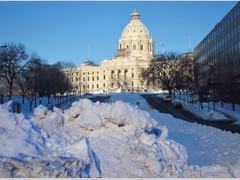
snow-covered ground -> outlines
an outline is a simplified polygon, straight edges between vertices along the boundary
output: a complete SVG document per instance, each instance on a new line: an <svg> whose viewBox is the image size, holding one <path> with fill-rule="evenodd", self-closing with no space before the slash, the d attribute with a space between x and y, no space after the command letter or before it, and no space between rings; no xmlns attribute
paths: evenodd
<svg viewBox="0 0 240 180"><path fill-rule="evenodd" d="M73 98L73 95L68 95L70 96L66 96L60 99L53 97L50 98L50 103L48 103L48 98L46 97L42 97L40 102L40 98L37 98L36 101L36 106L42 105L48 108L50 108L57 105L57 104L61 104L61 108L64 109L65 109L71 106L71 104L74 100L74 99L76 100L80 98L80 96L76 96L76 94ZM32 111L30 111L30 105L29 101L25 98L24 105L22 102L22 98L19 96L13 96L12 98L12 102L15 103L20 103L21 107L19 108L21 109L20 111L26 116L34 115L33 114L34 106L35 102L33 100L32 105ZM3 97L4 102L8 102L8 97L6 96ZM64 104L61 103L64 102L66 103L62 103Z"/></svg>
<svg viewBox="0 0 240 180"><path fill-rule="evenodd" d="M151 108L143 98L137 93L111 94L108 103L94 103L87 99L85 99L74 102L70 108L63 111L57 108L50 112L45 106L38 106L34 111L33 115L27 117L22 114L17 114L10 112L11 102L0 106L0 177L102 177L106 178L123 177L159 177L236 177L240 177L240 135L222 131L218 129L201 125L196 123L189 123L175 118L168 114L163 114Z"/></svg>

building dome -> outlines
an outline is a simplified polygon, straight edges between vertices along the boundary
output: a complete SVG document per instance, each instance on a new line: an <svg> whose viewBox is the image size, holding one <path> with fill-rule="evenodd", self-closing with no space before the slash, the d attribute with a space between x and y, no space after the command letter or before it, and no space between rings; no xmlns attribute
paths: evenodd
<svg viewBox="0 0 240 180"><path fill-rule="evenodd" d="M122 33L121 39L122 38L129 38L129 37L133 38L136 37L134 38L144 37L148 39L149 37L150 39L150 35L148 30L146 26L142 23L140 19L140 15L137 11L136 8L135 10L131 15L132 19L129 24L125 27Z"/></svg>
<svg viewBox="0 0 240 180"><path fill-rule="evenodd" d="M135 10L131 15L132 18L129 24L125 27L119 40L119 44L118 53L116 56L119 58L126 57L132 57L144 60L151 60L153 57L153 41L147 28L141 21L140 19L140 15L137 11L136 8Z"/></svg>
<svg viewBox="0 0 240 180"><path fill-rule="evenodd" d="M88 60L89 61L85 61L82 65L81 63L81 66L99 66L92 61Z"/></svg>

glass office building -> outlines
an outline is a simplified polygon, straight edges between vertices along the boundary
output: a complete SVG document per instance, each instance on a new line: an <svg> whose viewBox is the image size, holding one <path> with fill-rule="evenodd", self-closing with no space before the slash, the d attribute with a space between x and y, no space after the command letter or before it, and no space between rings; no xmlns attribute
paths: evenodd
<svg viewBox="0 0 240 180"><path fill-rule="evenodd" d="M229 85L224 87L230 88L229 83L235 83L236 86L231 85L231 86L236 87L240 82L240 2L239 1L231 10L207 35L194 49L194 58L198 65L199 73L198 78L200 87L208 86L209 91L209 84L215 83L215 87L218 86Z"/></svg>

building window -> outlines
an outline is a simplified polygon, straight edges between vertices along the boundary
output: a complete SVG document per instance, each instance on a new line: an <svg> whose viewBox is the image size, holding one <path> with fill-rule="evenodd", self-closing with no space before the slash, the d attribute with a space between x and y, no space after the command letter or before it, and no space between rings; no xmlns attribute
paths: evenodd
<svg viewBox="0 0 240 180"><path fill-rule="evenodd" d="M99 80L99 76L97 76L97 80Z"/></svg>
<svg viewBox="0 0 240 180"><path fill-rule="evenodd" d="M140 49L143 50L143 46L142 44Z"/></svg>
<svg viewBox="0 0 240 180"><path fill-rule="evenodd" d="M111 74L111 79L113 79L114 75L114 71L112 71Z"/></svg>
<svg viewBox="0 0 240 180"><path fill-rule="evenodd" d="M83 81L85 81L85 77L83 77Z"/></svg>
<svg viewBox="0 0 240 180"><path fill-rule="evenodd" d="M94 89L94 84L92 84L92 89Z"/></svg>
<svg viewBox="0 0 240 180"><path fill-rule="evenodd" d="M105 74L103 77L104 81L105 79Z"/></svg>
<svg viewBox="0 0 240 180"><path fill-rule="evenodd" d="M99 88L99 85L97 83L97 88Z"/></svg>
<svg viewBox="0 0 240 180"><path fill-rule="evenodd" d="M89 82L89 78L88 76L88 80Z"/></svg>
<svg viewBox="0 0 240 180"><path fill-rule="evenodd" d="M94 77L92 77L92 81L94 81Z"/></svg>
<svg viewBox="0 0 240 180"><path fill-rule="evenodd" d="M134 78L134 73L132 73L132 78Z"/></svg>
<svg viewBox="0 0 240 180"><path fill-rule="evenodd" d="M133 50L136 50L136 45L133 45Z"/></svg>
<svg viewBox="0 0 240 180"><path fill-rule="evenodd" d="M105 88L105 83L103 83L103 87Z"/></svg>

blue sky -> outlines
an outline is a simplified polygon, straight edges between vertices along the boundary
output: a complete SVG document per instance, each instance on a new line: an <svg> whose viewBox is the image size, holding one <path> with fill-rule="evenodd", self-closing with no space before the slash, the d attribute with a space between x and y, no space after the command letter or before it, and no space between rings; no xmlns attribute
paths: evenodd
<svg viewBox="0 0 240 180"><path fill-rule="evenodd" d="M236 5L237 1L166 1L153 1L149 2L145 1L108 1L102 2L96 1L48 2L44 1L40 2L35 1L29 2L7 2L1 1L0 6L0 46L7 42L20 42L24 44L28 53L36 52L41 57L46 60L51 64L60 61L70 61L78 65L89 59L98 64L105 59L111 59L116 53L118 46L118 41L125 26L132 20L130 15L136 7L141 16L141 20L146 26L155 41L155 52L158 53L162 51L175 51L180 53L192 50L225 15ZM189 36L191 34L191 46L189 49Z"/></svg>

